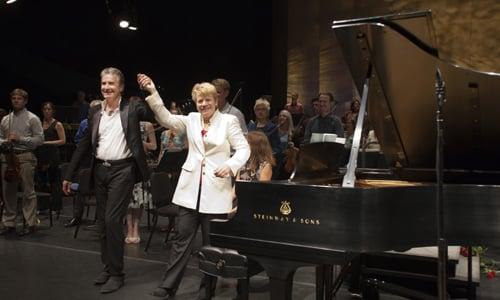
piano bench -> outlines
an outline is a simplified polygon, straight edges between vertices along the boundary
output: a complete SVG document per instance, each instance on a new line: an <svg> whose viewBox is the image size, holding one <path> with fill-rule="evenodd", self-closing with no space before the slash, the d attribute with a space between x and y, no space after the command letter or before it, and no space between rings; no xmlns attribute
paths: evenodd
<svg viewBox="0 0 500 300"><path fill-rule="evenodd" d="M209 246L204 246L198 253L200 271L205 275L205 292L206 290L205 299L207 300L213 298L214 289L207 287L215 287L215 277L229 278L238 280L238 299L248 299L249 295L249 278L259 273L264 269L259 264L234 250Z"/></svg>

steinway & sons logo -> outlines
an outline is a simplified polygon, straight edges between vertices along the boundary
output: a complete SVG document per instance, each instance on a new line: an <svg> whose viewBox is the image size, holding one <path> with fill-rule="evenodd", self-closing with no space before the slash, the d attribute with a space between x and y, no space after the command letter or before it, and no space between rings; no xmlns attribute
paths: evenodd
<svg viewBox="0 0 500 300"><path fill-rule="evenodd" d="M320 220L315 218L291 215L292 211L292 207L289 201L281 201L281 204L279 208L279 211L281 215L277 215L265 213L259 213L253 212L253 219L259 221L263 221L285 223L291 223L307 225L320 225Z"/></svg>
<svg viewBox="0 0 500 300"><path fill-rule="evenodd" d="M290 206L290 202L286 201L281 201L281 205L280 210L281 214L288 216L291 212L292 210Z"/></svg>

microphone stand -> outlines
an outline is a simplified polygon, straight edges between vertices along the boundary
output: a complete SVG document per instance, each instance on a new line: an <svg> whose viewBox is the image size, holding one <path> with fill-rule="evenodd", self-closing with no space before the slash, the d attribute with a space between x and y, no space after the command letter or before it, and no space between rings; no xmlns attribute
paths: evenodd
<svg viewBox="0 0 500 300"><path fill-rule="evenodd" d="M446 271L448 256L447 250L448 250L447 240L445 236L444 208L443 185L443 152L444 134L443 125L444 121L443 116L443 106L446 101L445 94L445 83L442 79L441 73L439 67L436 69L436 82L435 86L437 98L437 106L436 117L437 133L436 156L436 168L437 190L436 196L437 200L436 212L437 214L437 234L438 256L438 299L442 300L447 299L447 269Z"/></svg>

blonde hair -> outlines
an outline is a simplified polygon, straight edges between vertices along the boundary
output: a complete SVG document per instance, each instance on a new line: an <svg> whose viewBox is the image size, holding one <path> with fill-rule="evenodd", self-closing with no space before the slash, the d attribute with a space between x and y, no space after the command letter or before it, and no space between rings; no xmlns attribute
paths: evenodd
<svg viewBox="0 0 500 300"><path fill-rule="evenodd" d="M250 147L251 153L248 163L249 167L253 170L257 170L262 162L266 162L273 166L275 165L275 162L270 143L266 135L262 132L257 130L258 131L252 131L247 134L247 139Z"/></svg>
<svg viewBox="0 0 500 300"><path fill-rule="evenodd" d="M210 83L206 82L201 82L203 83L198 83L193 86L192 93L192 100L196 102L199 97L210 96L212 96L217 101L218 97L217 91L214 85Z"/></svg>
<svg viewBox="0 0 500 300"><path fill-rule="evenodd" d="M27 92L25 90L18 88L17 88L13 90L10 94L11 97L15 95L17 95L23 97L24 100L27 101L29 96Z"/></svg>
<svg viewBox="0 0 500 300"><path fill-rule="evenodd" d="M114 67L108 67L104 69L103 69L100 74L101 80L104 75L108 75L109 74L118 77L120 85L123 86L124 86L125 81L123 73L118 69Z"/></svg>
<svg viewBox="0 0 500 300"><path fill-rule="evenodd" d="M293 126L293 121L291 113L287 110L283 109L285 110L280 111L279 115L278 116L282 114L286 116L287 120L286 123L288 123L288 131L289 139L293 133L294 125Z"/></svg>
<svg viewBox="0 0 500 300"><path fill-rule="evenodd" d="M211 84L212 83L215 87L219 87L223 89L228 91L230 90L230 86L229 82L225 79L221 78L219 78L212 80Z"/></svg>
<svg viewBox="0 0 500 300"><path fill-rule="evenodd" d="M270 104L269 101L263 98L260 98L256 100L254 106L254 111L258 105L259 106L263 105L269 113L271 106L270 108Z"/></svg>

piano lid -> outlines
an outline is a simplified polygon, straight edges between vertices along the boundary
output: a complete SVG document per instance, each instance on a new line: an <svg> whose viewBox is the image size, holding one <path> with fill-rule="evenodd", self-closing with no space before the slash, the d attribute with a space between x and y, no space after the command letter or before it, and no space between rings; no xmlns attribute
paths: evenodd
<svg viewBox="0 0 500 300"><path fill-rule="evenodd" d="M444 106L445 142L445 169L471 174L497 174L500 170L500 160L495 159L496 154L500 152L500 128L498 120L500 113L500 103L498 99L500 92L500 74L479 72L454 65L439 58L439 50L436 45L431 12L408 13L333 22L333 27L354 81L360 94L368 69L368 60L372 65L372 76L370 82L368 105L368 116L378 138L389 166L394 169L405 170L433 169L435 165L436 139L436 111L435 76L436 67L440 67L446 86L446 95L447 101ZM410 180L415 178L402 178Z"/></svg>

